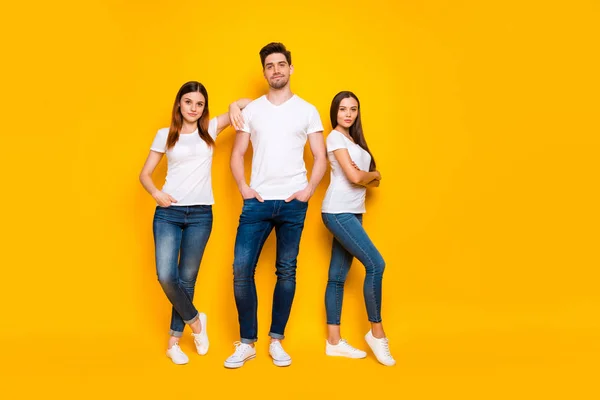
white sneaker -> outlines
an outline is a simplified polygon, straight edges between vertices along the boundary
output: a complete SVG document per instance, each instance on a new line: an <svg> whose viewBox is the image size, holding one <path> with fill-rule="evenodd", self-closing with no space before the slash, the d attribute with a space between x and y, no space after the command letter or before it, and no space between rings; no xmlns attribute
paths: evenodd
<svg viewBox="0 0 600 400"><path fill-rule="evenodd" d="M225 368L239 368L243 366L245 362L256 357L256 352L255 348L248 344L243 343L239 342L234 342L236 349L233 355L231 355L224 363Z"/></svg>
<svg viewBox="0 0 600 400"><path fill-rule="evenodd" d="M351 358L356 359L365 358L367 354L363 351L355 348L348 343L345 339L340 339L339 344L335 345L330 344L326 339L326 355L331 356L338 356Z"/></svg>
<svg viewBox="0 0 600 400"><path fill-rule="evenodd" d="M280 341L274 341L270 343L269 352L272 358L275 365L280 367L289 366L292 362L291 358L285 351L282 346Z"/></svg>
<svg viewBox="0 0 600 400"><path fill-rule="evenodd" d="M177 342L171 348L167 350L166 354L175 364L180 365L186 364L190 361L189 360L188 356L182 351Z"/></svg>
<svg viewBox="0 0 600 400"><path fill-rule="evenodd" d="M205 355L208 351L209 346L209 342L207 334L207 317L205 313L199 313L199 318L201 325L202 329L199 334L192 333L193 338L194 336L194 341L197 351L199 355Z"/></svg>
<svg viewBox="0 0 600 400"><path fill-rule="evenodd" d="M369 332L365 335L365 339L367 343L370 347L379 362L384 365L389 366L393 366L396 362L392 356L389 349L388 338L375 338L372 334L371 329Z"/></svg>

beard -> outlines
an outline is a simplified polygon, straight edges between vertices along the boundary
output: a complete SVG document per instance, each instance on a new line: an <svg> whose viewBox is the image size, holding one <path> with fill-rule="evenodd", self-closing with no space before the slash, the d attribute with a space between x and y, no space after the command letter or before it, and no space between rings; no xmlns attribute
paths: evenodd
<svg viewBox="0 0 600 400"><path fill-rule="evenodd" d="M274 89L280 89L286 86L289 80L289 79L281 78L277 80L269 80L269 86Z"/></svg>

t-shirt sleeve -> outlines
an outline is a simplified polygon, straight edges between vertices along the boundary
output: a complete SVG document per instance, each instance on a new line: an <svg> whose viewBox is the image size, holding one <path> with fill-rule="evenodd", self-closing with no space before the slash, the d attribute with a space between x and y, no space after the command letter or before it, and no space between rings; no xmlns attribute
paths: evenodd
<svg viewBox="0 0 600 400"><path fill-rule="evenodd" d="M158 131L151 146L151 150L154 151L161 153L165 153L166 151L166 147L169 129L167 128L163 128Z"/></svg>
<svg viewBox="0 0 600 400"><path fill-rule="evenodd" d="M321 121L320 116L316 108L313 106L311 110L309 118L308 127L306 133L309 134L317 132L322 132L324 129Z"/></svg>
<svg viewBox="0 0 600 400"><path fill-rule="evenodd" d="M251 117L251 111L248 106L242 110L242 115L244 122L244 124L240 131L251 133L249 124Z"/></svg>
<svg viewBox="0 0 600 400"><path fill-rule="evenodd" d="M215 140L218 134L217 132L218 124L218 119L216 116L209 121L208 128L208 132L211 137Z"/></svg>
<svg viewBox="0 0 600 400"><path fill-rule="evenodd" d="M332 152L339 149L346 148L347 150L347 145L345 140L344 139L341 134L335 131L332 131L328 136L326 140L327 153L328 152Z"/></svg>

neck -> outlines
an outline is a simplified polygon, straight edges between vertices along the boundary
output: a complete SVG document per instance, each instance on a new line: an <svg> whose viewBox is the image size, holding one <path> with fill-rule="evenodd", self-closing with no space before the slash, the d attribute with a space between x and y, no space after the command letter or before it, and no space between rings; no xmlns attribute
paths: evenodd
<svg viewBox="0 0 600 400"><path fill-rule="evenodd" d="M293 95L288 83L284 88L278 89L270 88L266 98L273 104L278 105L282 104L291 98Z"/></svg>
<svg viewBox="0 0 600 400"><path fill-rule="evenodd" d="M335 128L335 130L343 134L347 137L352 140L351 135L350 137L349 129L343 127L339 125L338 124Z"/></svg>
<svg viewBox="0 0 600 400"><path fill-rule="evenodd" d="M182 126L180 134L181 133L190 133L194 132L197 128L197 123L190 123L184 120Z"/></svg>

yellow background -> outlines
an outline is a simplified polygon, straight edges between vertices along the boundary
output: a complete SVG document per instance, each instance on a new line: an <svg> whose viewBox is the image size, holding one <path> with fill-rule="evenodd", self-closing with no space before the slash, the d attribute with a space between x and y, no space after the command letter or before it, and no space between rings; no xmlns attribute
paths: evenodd
<svg viewBox="0 0 600 400"><path fill-rule="evenodd" d="M17 2L3 4L0 19L2 66L2 241L0 395L4 398L55 397L236 398L377 398L430 399L547 398L597 398L597 361L600 354L598 225L598 182L599 4L595 1L548 2L536 1L303 1L297 2L93 1ZM316 106L328 132L328 108L335 92L352 89L360 98L366 135L383 175L382 186L370 194L365 226L387 261L384 283L383 319L398 366L381 367L370 354L366 360L329 359L324 356L325 320L323 301L331 239L320 219L320 204L328 183L328 174L311 200L299 258L298 285L285 345L295 362L289 369L275 368L267 355L267 339L274 274L274 237L269 238L258 267L259 327L258 357L240 370L228 371L221 366L238 334L232 287L232 248L242 202L228 168L233 132L230 128L218 139L213 168L215 226L198 277L196 304L209 315L210 353L204 357L194 355L189 330L181 344L192 360L186 367L174 366L164 355L170 308L155 278L151 226L154 204L137 180L156 130L167 125L174 95L184 81L199 80L207 86L212 114L224 113L231 100L258 96L267 91L257 51L269 41L283 41L293 53L292 90ZM368 328L361 290L364 268L355 262L346 287L342 331L352 344L365 349L362 337ZM166 170L164 161L154 176L162 184Z"/></svg>

